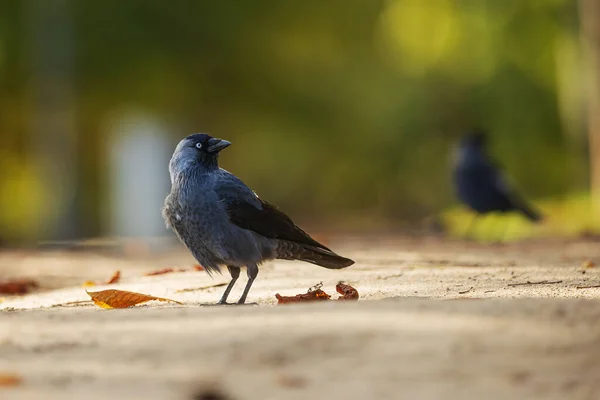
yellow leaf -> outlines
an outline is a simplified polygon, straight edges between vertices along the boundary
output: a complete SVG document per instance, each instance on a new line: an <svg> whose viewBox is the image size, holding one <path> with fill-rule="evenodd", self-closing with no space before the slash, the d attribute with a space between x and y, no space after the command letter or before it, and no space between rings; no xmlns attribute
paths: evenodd
<svg viewBox="0 0 600 400"><path fill-rule="evenodd" d="M91 287L96 286L96 283L93 281L87 281L85 282L80 286L85 287Z"/></svg>
<svg viewBox="0 0 600 400"><path fill-rule="evenodd" d="M127 308L142 303L155 300L156 301L171 302L181 304L180 302L173 300L139 293L133 292L110 289L111 290L107 290L96 292L86 292L95 304L102 308Z"/></svg>
<svg viewBox="0 0 600 400"><path fill-rule="evenodd" d="M587 260L583 262L582 267L584 269L591 268L595 267L596 264L592 261L591 260Z"/></svg>

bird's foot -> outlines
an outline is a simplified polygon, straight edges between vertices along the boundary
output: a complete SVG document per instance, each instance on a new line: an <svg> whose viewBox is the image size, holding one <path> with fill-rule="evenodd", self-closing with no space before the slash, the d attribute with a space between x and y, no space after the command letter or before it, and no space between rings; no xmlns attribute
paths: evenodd
<svg viewBox="0 0 600 400"><path fill-rule="evenodd" d="M258 306L258 303L232 303L224 302L220 302L216 304L218 305L231 306Z"/></svg>

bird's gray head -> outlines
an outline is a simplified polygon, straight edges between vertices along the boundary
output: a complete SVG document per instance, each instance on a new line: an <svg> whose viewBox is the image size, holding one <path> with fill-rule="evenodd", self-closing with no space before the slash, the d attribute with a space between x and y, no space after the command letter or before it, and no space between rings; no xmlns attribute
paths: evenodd
<svg viewBox="0 0 600 400"><path fill-rule="evenodd" d="M455 153L454 158L455 165L477 164L480 163L485 162L486 154L487 134L482 129L474 129L465 135L460 141Z"/></svg>
<svg viewBox="0 0 600 400"><path fill-rule="evenodd" d="M175 150L171 159L169 167L172 182L176 175L191 168L207 169L208 170L218 168L218 158L220 151L232 144L228 141L212 137L206 134L196 133L189 136L180 141Z"/></svg>

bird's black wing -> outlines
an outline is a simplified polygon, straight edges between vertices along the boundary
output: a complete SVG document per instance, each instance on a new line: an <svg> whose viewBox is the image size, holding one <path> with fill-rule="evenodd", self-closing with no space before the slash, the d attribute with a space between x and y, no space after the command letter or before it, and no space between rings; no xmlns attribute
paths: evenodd
<svg viewBox="0 0 600 400"><path fill-rule="evenodd" d="M251 230L266 237L300 243L328 250L328 248L313 239L293 222L290 218L274 206L265 201L259 199L262 208L260 209L249 203L237 200L227 204L227 211L231 221L238 226L245 229Z"/></svg>
<svg viewBox="0 0 600 400"><path fill-rule="evenodd" d="M267 202L262 200L235 176L229 174L221 179L216 189L220 199L224 204L231 222L243 229L251 230L265 237L299 243L330 251L332 251L313 239L293 222L290 218L276 207Z"/></svg>

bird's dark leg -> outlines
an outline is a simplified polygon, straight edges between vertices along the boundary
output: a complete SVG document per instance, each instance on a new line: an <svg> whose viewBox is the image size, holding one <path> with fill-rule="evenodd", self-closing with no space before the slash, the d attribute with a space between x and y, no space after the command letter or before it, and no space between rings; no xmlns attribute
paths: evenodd
<svg viewBox="0 0 600 400"><path fill-rule="evenodd" d="M239 267L227 266L227 268L232 278L232 279L225 290L222 297L219 302L219 304L227 304L226 301L229 294L236 282L239 277L240 273L240 269Z"/></svg>
<svg viewBox="0 0 600 400"><path fill-rule="evenodd" d="M242 295L239 300L237 304L244 304L247 296L252 285L258 274L258 269L257 265L248 265L247 268L248 281Z"/></svg>
<svg viewBox="0 0 600 400"><path fill-rule="evenodd" d="M479 218L479 214L475 212L474 216L469 223L467 227L467 228L463 234L463 237L468 237L474 225L476 220Z"/></svg>

